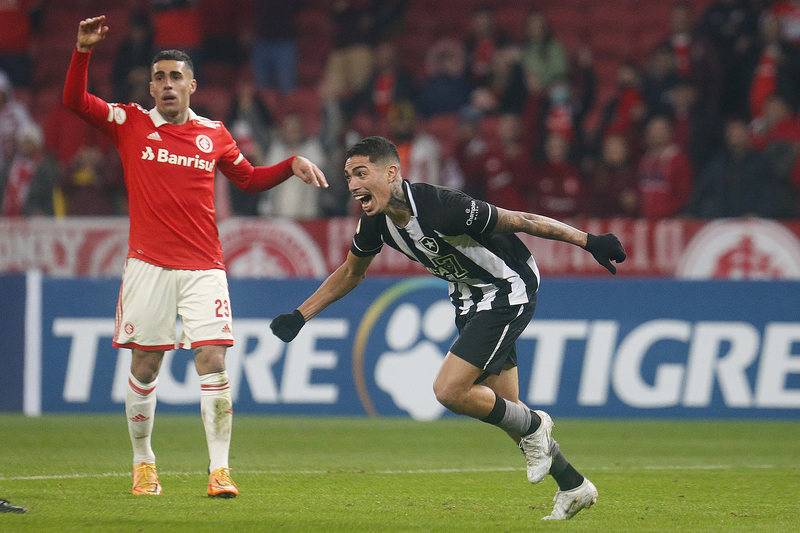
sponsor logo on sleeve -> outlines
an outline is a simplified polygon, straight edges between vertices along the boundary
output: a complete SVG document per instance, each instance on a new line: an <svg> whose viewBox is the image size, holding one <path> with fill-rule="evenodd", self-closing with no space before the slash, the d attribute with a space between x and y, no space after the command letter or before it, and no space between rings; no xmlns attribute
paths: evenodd
<svg viewBox="0 0 800 533"><path fill-rule="evenodd" d="M127 119L127 114L125 109L115 104L108 104L109 112L106 120L109 122L114 122L120 125L124 124Z"/></svg>
<svg viewBox="0 0 800 533"><path fill-rule="evenodd" d="M471 226L474 222L478 214L478 208L476 200L472 200L469 209L466 210L468 217L466 221L466 226Z"/></svg>

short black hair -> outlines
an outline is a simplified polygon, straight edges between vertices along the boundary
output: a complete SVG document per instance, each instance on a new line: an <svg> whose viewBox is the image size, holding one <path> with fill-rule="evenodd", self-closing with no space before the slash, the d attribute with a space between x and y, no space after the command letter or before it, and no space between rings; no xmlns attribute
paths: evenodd
<svg viewBox="0 0 800 533"><path fill-rule="evenodd" d="M355 156L367 156L372 163L380 163L392 161L400 164L400 157L396 146L389 140L380 136L370 136L364 138L349 148L345 154L345 160Z"/></svg>
<svg viewBox="0 0 800 533"><path fill-rule="evenodd" d="M181 61L185 63L192 73L194 75L194 68L193 63L189 55L181 50L170 49L168 50L162 50L155 55L151 62L151 69L158 61L167 60Z"/></svg>

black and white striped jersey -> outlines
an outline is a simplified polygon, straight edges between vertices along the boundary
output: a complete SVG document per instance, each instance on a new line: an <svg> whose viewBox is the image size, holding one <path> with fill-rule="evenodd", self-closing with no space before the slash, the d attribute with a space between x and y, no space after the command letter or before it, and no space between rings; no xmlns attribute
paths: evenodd
<svg viewBox="0 0 800 533"><path fill-rule="evenodd" d="M492 234L498 215L496 206L474 199L457 190L421 183L412 183L403 180L403 189L412 215L405 228L398 228L385 213L374 216L362 215L351 246L351 253L364 257L377 254L385 243L421 264L432 274L449 282L450 299L461 315L472 310L483 310L527 303L537 290L539 281L539 272L533 256L515 234Z"/></svg>

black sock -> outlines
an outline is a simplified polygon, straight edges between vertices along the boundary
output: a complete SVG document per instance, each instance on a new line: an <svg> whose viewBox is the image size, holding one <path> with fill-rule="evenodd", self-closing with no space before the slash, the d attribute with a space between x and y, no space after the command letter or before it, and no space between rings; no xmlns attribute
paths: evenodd
<svg viewBox="0 0 800 533"><path fill-rule="evenodd" d="M539 427L541 423L541 419L538 414L532 410L530 411L531 417L531 421L530 425L528 429L522 436L528 435L536 431Z"/></svg>
<svg viewBox="0 0 800 533"><path fill-rule="evenodd" d="M495 392L495 403L491 412L484 418L480 420L493 425L496 425L500 423L505 415L506 409L505 401Z"/></svg>
<svg viewBox="0 0 800 533"><path fill-rule="evenodd" d="M564 491L570 490L579 487L583 482L584 478L566 459L561 451L557 442L553 441L554 443L552 449L553 462L549 473L553 476L559 486L559 490Z"/></svg>

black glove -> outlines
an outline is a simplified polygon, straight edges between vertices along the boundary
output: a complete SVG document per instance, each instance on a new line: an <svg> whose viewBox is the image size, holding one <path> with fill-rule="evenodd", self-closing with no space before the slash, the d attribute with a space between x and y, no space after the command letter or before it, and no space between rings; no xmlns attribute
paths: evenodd
<svg viewBox="0 0 800 533"><path fill-rule="evenodd" d="M588 234L587 241L585 249L591 253L598 263L603 266L613 274L616 274L616 267L610 263L612 260L618 263L623 262L626 258L626 253L622 245L617 237L610 233L599 235Z"/></svg>
<svg viewBox="0 0 800 533"><path fill-rule="evenodd" d="M288 343L293 340L305 324L305 318L296 308L291 314L282 314L273 319L270 325L272 332L283 341Z"/></svg>

